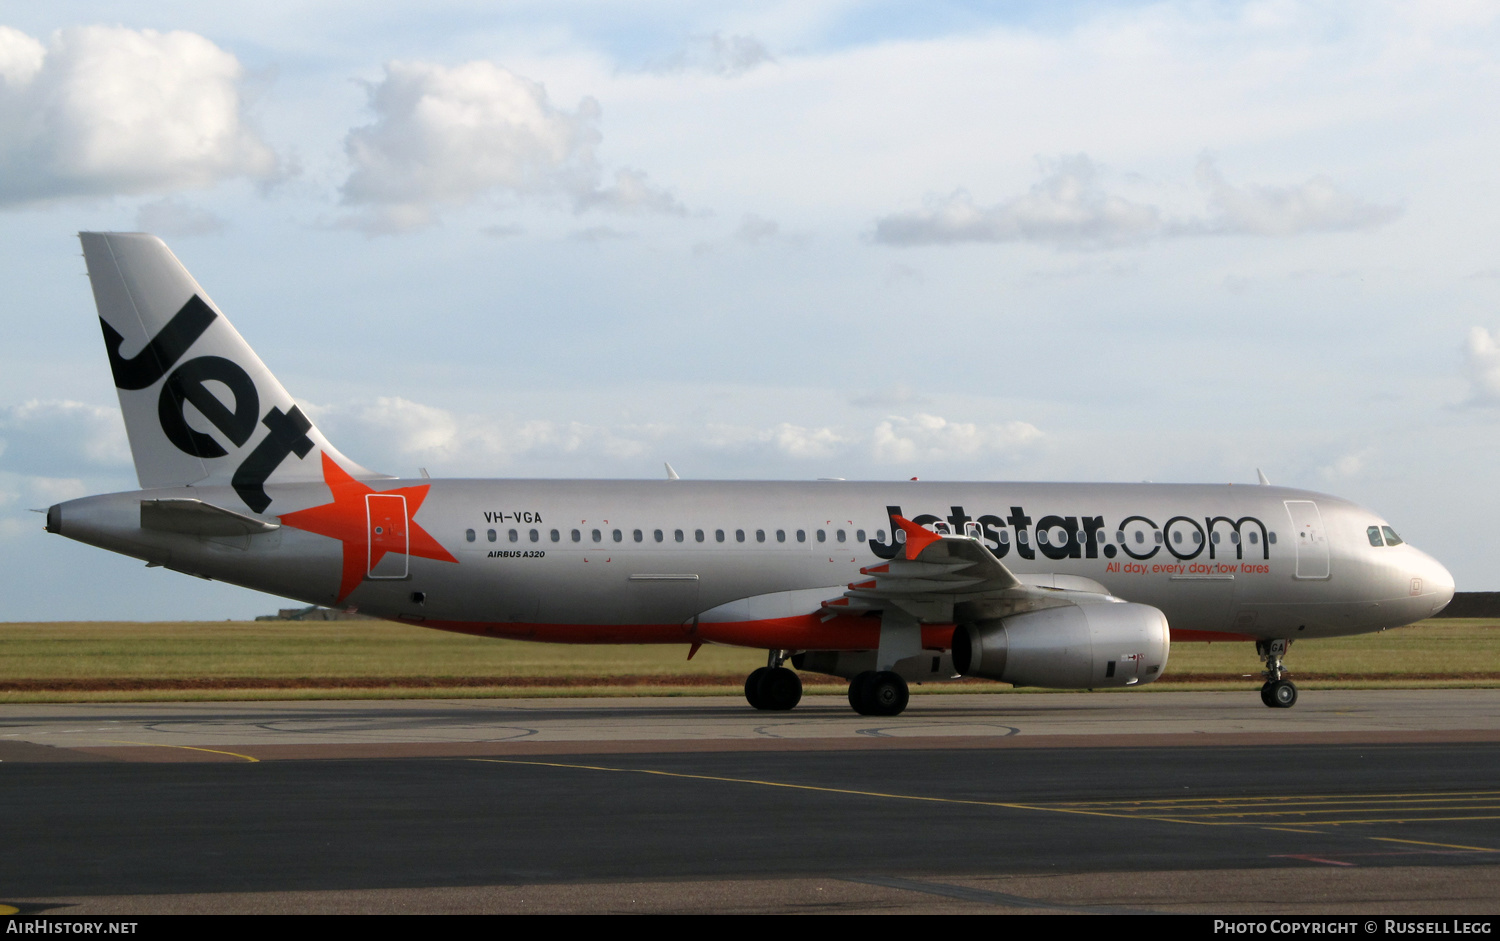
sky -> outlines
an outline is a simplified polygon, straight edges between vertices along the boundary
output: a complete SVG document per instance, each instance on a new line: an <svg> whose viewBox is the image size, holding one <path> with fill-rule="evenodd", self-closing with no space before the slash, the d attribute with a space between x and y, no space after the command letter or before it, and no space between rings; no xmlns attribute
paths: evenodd
<svg viewBox="0 0 1500 941"><path fill-rule="evenodd" d="M278 599L153 568L44 533L38 509L67 498L137 486L75 234L81 230L150 231L162 237L337 447L360 464L396 475L653 478L669 460L683 477L1206 482L1272 482L1336 494L1369 506L1454 572L1460 591L1500 590L1491 550L1500 499L1493 480L1500 426L1500 6L1477 2L1187 3L585 2L59 2L0 5L0 561L13 588L0 620L243 618L276 610Z"/></svg>

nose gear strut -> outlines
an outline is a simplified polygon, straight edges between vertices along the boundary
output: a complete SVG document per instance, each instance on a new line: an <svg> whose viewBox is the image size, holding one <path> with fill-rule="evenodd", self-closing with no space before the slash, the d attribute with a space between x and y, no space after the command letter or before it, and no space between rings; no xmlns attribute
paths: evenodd
<svg viewBox="0 0 1500 941"><path fill-rule="evenodd" d="M1257 640L1256 649L1258 655L1266 665L1264 673L1266 680L1260 692L1262 702L1267 706L1273 708L1290 708L1296 703L1298 694L1296 686L1289 680L1283 666L1283 658L1287 652L1292 641L1288 639Z"/></svg>

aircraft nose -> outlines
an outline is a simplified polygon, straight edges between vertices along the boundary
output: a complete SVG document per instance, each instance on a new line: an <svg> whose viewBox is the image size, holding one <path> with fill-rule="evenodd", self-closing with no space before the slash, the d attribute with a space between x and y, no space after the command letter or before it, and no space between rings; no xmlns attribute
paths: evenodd
<svg viewBox="0 0 1500 941"><path fill-rule="evenodd" d="M1421 578L1421 587L1420 594L1431 599L1433 605L1432 614L1438 613L1451 602L1455 589L1455 582L1450 572L1434 558L1422 553L1419 565L1415 566L1412 573L1413 579Z"/></svg>

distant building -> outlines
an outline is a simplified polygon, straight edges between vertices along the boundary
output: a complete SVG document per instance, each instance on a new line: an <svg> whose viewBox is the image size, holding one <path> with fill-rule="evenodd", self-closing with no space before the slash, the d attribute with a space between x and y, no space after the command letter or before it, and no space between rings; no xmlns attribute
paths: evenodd
<svg viewBox="0 0 1500 941"><path fill-rule="evenodd" d="M277 614L257 616L255 621L332 621L355 620L374 620L371 616L353 612L325 608L317 606L310 606L302 608L280 609Z"/></svg>

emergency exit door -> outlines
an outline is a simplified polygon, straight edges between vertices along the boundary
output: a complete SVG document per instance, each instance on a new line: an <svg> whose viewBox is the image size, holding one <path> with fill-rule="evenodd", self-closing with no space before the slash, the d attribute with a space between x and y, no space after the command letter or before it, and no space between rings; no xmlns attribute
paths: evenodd
<svg viewBox="0 0 1500 941"><path fill-rule="evenodd" d="M1284 501L1292 523L1292 533L1296 554L1296 578L1321 579L1330 577L1330 557L1328 541L1319 509L1314 501Z"/></svg>
<svg viewBox="0 0 1500 941"><path fill-rule="evenodd" d="M399 495L371 493L366 495L368 526L368 554L367 577L373 579L404 579L408 573L409 531L406 497Z"/></svg>

